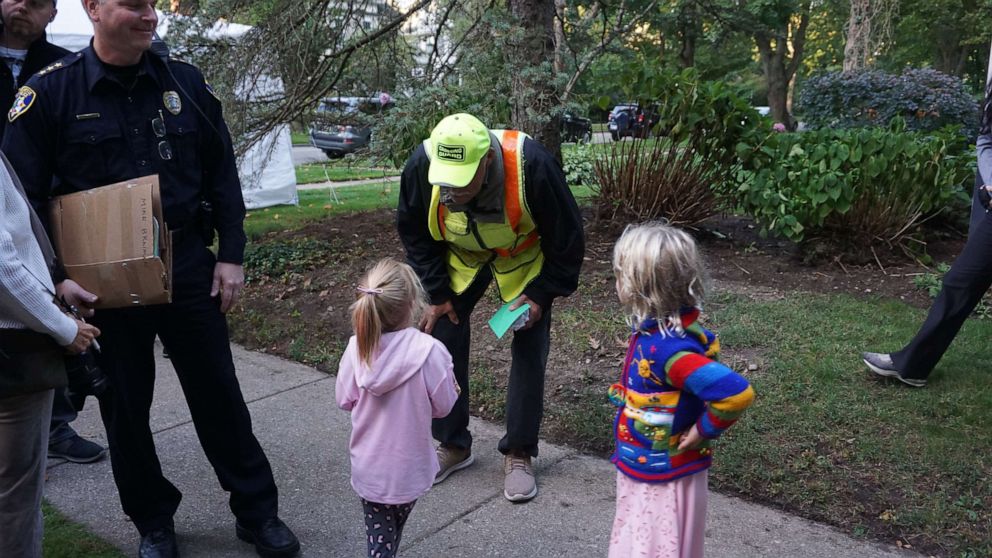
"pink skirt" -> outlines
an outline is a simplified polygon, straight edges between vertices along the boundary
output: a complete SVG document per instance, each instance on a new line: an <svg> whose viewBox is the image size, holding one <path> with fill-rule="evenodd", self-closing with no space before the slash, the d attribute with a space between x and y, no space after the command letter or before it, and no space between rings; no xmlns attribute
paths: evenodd
<svg viewBox="0 0 992 558"><path fill-rule="evenodd" d="M609 558L702 558L707 498L708 474L704 471L666 483L647 483L636 481L617 471L616 514L610 539Z"/></svg>

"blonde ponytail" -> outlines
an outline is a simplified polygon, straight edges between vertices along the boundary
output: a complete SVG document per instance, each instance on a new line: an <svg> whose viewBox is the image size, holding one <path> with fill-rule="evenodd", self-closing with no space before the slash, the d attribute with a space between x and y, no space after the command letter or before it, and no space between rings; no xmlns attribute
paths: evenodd
<svg viewBox="0 0 992 558"><path fill-rule="evenodd" d="M351 306L352 322L361 362L371 367L383 333L398 330L410 326L426 305L426 296L418 278L410 266L388 258L379 261L370 268L357 287L357 299Z"/></svg>

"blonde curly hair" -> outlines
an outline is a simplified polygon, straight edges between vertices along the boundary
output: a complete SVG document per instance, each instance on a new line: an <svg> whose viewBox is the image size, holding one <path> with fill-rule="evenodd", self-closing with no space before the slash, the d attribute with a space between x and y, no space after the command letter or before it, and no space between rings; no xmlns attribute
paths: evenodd
<svg viewBox="0 0 992 558"><path fill-rule="evenodd" d="M703 260L692 237L683 231L661 222L650 222L641 224L628 225L614 247L613 256L613 268L617 283L617 294L627 314L628 323L635 328L648 318L656 318L662 326L681 330L680 310L689 307L701 307L706 289L706 273Z"/></svg>

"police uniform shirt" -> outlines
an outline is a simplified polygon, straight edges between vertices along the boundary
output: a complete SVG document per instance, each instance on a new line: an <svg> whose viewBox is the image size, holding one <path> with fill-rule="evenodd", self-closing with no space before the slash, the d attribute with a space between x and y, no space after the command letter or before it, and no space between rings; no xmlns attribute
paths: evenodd
<svg viewBox="0 0 992 558"><path fill-rule="evenodd" d="M201 198L213 205L213 225L219 236L218 261L242 264L245 241L243 226L245 211L230 135L223 120L221 105L197 68L183 62L169 61L170 76L164 61L147 51L135 67L120 68L104 65L91 46L40 71L20 89L7 116L8 128L1 144L40 215L49 198L158 173L165 220L173 231L191 226L198 215ZM192 101L204 112L200 115Z"/></svg>

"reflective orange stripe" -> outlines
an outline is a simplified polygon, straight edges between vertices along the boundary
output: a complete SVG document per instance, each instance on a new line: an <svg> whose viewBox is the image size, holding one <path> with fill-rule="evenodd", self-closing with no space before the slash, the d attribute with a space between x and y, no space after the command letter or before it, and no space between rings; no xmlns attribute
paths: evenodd
<svg viewBox="0 0 992 558"><path fill-rule="evenodd" d="M516 255L522 252L539 240L539 236L536 230L533 230L523 242L511 250L500 248L495 248L492 250L501 257L508 258Z"/></svg>
<svg viewBox="0 0 992 558"><path fill-rule="evenodd" d="M440 234L442 239L445 238L446 227L445 222L446 206L442 203L438 203L438 208L437 215Z"/></svg>
<svg viewBox="0 0 992 558"><path fill-rule="evenodd" d="M502 140L504 163L506 212L509 224L512 230L516 232L522 213L522 209L520 205L518 161L518 155L519 131L508 130L504 134Z"/></svg>

